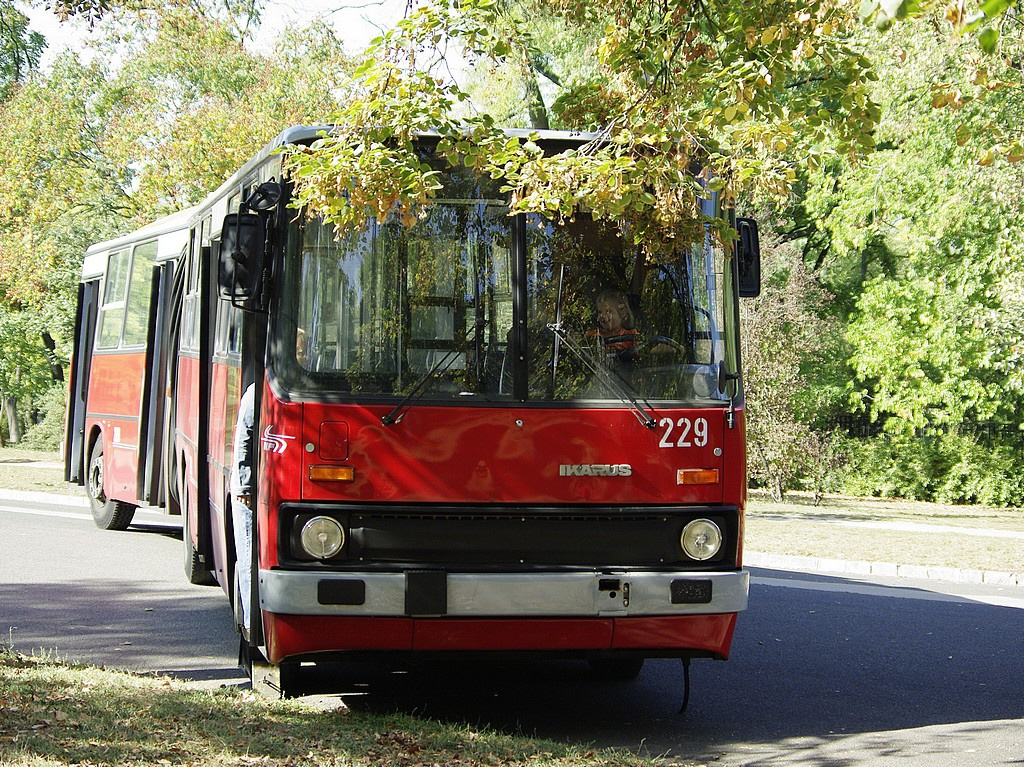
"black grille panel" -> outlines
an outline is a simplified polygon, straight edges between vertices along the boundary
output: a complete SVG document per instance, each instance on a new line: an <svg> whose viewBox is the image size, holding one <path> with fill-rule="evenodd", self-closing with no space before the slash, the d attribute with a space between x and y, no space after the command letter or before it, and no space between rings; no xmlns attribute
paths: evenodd
<svg viewBox="0 0 1024 767"><path fill-rule="evenodd" d="M425 566L454 568L489 567L595 567L640 566L655 568L719 569L734 566L737 534L737 513L735 508L638 508L586 510L578 509L414 509L391 510L319 505L295 505L282 508L282 555L291 550L297 562L302 559L291 531L294 518L308 519L310 514L328 514L341 520L349 536L345 549L326 565L335 566ZM687 522L702 517L717 521L726 538L719 556L704 562L690 561L681 550L678 537Z"/></svg>

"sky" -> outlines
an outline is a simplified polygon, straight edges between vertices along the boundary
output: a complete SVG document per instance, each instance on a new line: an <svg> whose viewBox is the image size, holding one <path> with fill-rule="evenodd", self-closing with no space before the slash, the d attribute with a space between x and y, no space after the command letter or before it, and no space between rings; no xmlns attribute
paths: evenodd
<svg viewBox="0 0 1024 767"><path fill-rule="evenodd" d="M269 47L278 32L290 22L308 18L322 17L332 22L345 44L346 50L353 53L363 49L384 28L388 28L401 18L405 9L405 0L267 0L262 29L254 44ZM43 8L22 6L22 10L29 18L32 29L41 33L46 37L48 45L41 64L45 70L57 55L68 48L81 49L93 34L86 23L72 19L61 23L52 12Z"/></svg>

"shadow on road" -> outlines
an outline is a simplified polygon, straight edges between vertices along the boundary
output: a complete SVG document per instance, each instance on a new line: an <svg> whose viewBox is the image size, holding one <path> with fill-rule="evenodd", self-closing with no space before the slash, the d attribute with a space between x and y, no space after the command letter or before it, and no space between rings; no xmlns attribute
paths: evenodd
<svg viewBox="0 0 1024 767"><path fill-rule="evenodd" d="M137 523L133 522L129 529L130 532L134 532L164 536L179 541L183 541L183 533L180 525L155 524L145 523Z"/></svg>
<svg viewBox="0 0 1024 767"><path fill-rule="evenodd" d="M0 628L3 641L24 654L45 653L58 658L123 669L164 673L183 678L202 679L224 678L237 682L241 675L237 668L227 667L237 650L237 637L233 631L230 607L220 589L204 587L171 588L157 582L110 579L84 583L22 584L0 583Z"/></svg>
<svg viewBox="0 0 1024 767"><path fill-rule="evenodd" d="M741 618L729 662L693 660L691 702L686 714L677 714L682 695L682 665L676 660L649 660L636 682L619 683L596 680L583 662L422 663L402 668L366 664L302 668L311 693L334 691L348 707L377 712L397 711L510 732L636 750L640 744L651 754L674 753L712 759L743 744L825 742L846 736L947 725L985 728L984 722L1024 718L1022 610L975 603L909 599L857 593L754 587L748 611ZM844 578L820 578L819 582L854 585Z"/></svg>

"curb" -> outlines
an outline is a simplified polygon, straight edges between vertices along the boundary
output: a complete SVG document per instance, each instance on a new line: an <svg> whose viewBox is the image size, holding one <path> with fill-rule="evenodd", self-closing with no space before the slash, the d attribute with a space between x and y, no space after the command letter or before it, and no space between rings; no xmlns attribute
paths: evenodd
<svg viewBox="0 0 1024 767"><path fill-rule="evenodd" d="M84 495L72 494L65 495L37 492L0 489L0 500L26 501L84 508L89 508L89 501Z"/></svg>
<svg viewBox="0 0 1024 767"><path fill-rule="evenodd" d="M961 584L990 585L1014 587L1024 587L1024 573L1012 573L976 570L939 566L907 565L883 562L844 560L758 552L745 552L744 557L744 566L815 573L826 573L850 575L874 575L878 576L938 580Z"/></svg>

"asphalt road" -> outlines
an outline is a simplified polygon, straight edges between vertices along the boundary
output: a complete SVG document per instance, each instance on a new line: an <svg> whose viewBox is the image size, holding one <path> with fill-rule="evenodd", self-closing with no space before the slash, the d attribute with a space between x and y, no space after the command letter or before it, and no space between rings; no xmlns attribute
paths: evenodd
<svg viewBox="0 0 1024 767"><path fill-rule="evenodd" d="M138 671L154 671L185 678L236 681L244 678L236 667L238 644L227 599L219 588L190 585L184 577L180 521L155 512L137 512L134 526L124 533L97 530L87 509L81 505L45 504L8 499L0 489L0 641L23 653L50 652L62 659Z"/></svg>
<svg viewBox="0 0 1024 767"><path fill-rule="evenodd" d="M379 710L395 710L558 740L624 748L635 753L726 765L890 765L981 767L1024 763L1024 593L1019 589L904 580L864 580L755 569L749 610L741 617L729 662L693 661L690 707L681 715L682 665L669 660L649 661L635 683L601 682L577 663L427 664L400 669L368 666L308 670L312 704ZM129 669L158 671L215 683L242 684L234 663L237 645L226 600L218 588L190 586L182 576L180 530L160 516L139 514L141 526L120 534L95 530L84 509L0 500L0 629L19 651L52 650L61 657Z"/></svg>

